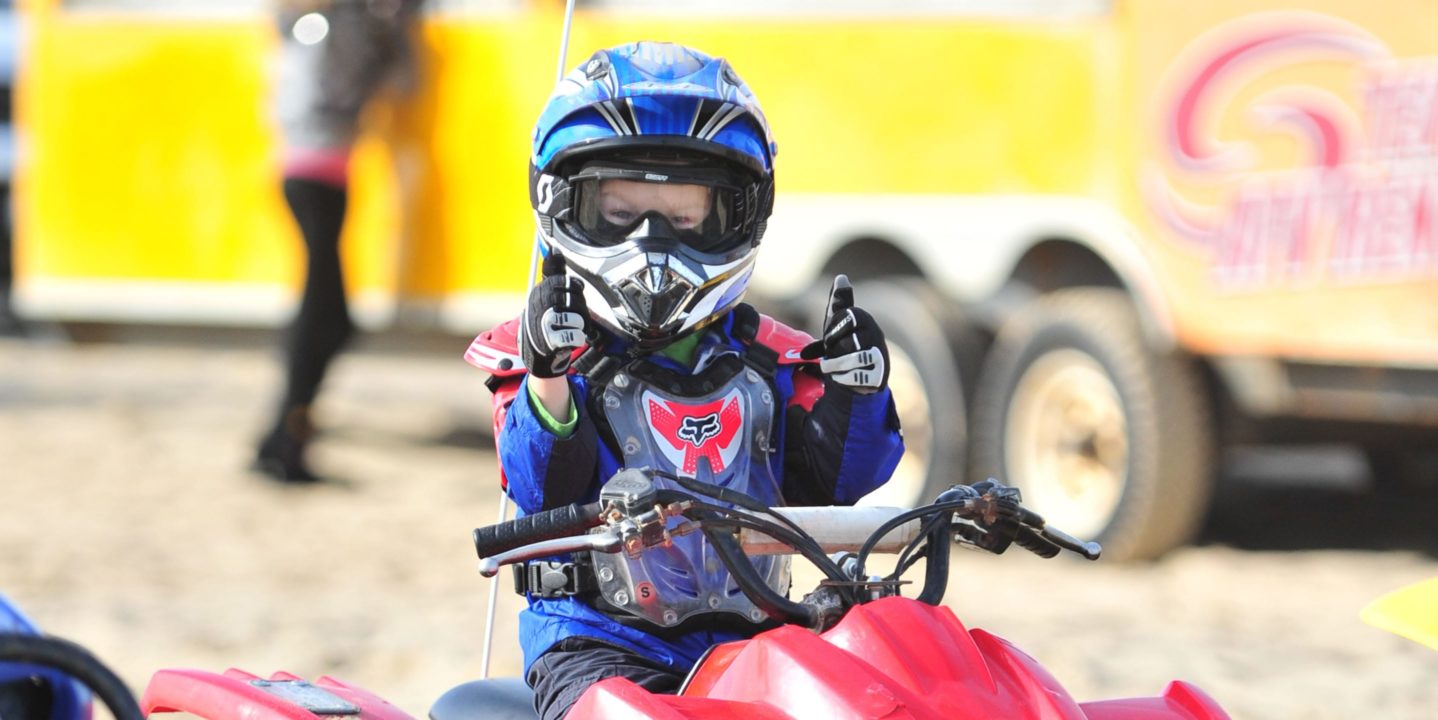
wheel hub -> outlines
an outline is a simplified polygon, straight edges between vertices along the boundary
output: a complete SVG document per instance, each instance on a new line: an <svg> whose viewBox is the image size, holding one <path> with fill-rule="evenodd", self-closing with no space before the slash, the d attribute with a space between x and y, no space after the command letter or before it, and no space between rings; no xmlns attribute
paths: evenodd
<svg viewBox="0 0 1438 720"><path fill-rule="evenodd" d="M1015 388L1005 431L1005 464L1012 474L1008 481L1022 488L1026 502L1056 526L1082 537L1095 537L1110 523L1122 498L1128 467L1128 426L1121 399L1107 372L1094 358L1078 350L1066 349L1047 353L1032 363Z"/></svg>

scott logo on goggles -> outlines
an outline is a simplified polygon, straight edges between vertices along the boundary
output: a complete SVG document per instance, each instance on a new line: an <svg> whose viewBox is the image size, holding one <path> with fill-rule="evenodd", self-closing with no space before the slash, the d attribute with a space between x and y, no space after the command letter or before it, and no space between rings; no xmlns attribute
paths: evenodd
<svg viewBox="0 0 1438 720"><path fill-rule="evenodd" d="M680 427L677 432L678 437L689 442L696 447L700 447L708 440L718 435L720 431L720 425L718 413L697 417L684 417Z"/></svg>

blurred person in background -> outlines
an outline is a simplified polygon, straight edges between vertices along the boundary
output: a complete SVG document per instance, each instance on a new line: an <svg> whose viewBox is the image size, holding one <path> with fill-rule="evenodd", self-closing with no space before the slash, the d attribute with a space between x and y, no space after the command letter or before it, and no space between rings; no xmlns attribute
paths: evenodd
<svg viewBox="0 0 1438 720"><path fill-rule="evenodd" d="M0 336L23 336L25 330L12 305L14 274L13 222L11 194L16 152L12 113L12 101L18 58L19 33L18 20L11 0L0 0Z"/></svg>
<svg viewBox="0 0 1438 720"><path fill-rule="evenodd" d="M276 101L285 146L283 192L301 235L308 258L303 293L285 344L285 381L272 427L259 442L253 468L272 480L285 483L309 483L319 480L307 461L306 451L316 431L311 412L328 367L355 331L349 312L339 247L348 201L348 165L362 110L386 86L413 71L408 38L424 0L281 0L278 7L281 50Z"/></svg>

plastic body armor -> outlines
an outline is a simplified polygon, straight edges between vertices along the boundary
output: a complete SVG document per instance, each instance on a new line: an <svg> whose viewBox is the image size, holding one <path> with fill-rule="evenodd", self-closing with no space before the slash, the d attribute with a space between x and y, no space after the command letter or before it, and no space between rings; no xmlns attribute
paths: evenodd
<svg viewBox="0 0 1438 720"><path fill-rule="evenodd" d="M639 358L616 371L595 398L596 413L603 413L626 467L659 469L748 494L771 506L782 504L781 490L770 463L777 414L775 393L764 376L730 352L711 362L695 375L682 376ZM731 613L743 620L757 624L768 619L738 588L701 532L674 537L670 546L651 548L635 559L624 554L590 553L602 603L665 628L705 613ZM751 557L756 570L776 592L787 593L790 581L790 559L786 556ZM672 481L655 478L655 488L674 488Z"/></svg>

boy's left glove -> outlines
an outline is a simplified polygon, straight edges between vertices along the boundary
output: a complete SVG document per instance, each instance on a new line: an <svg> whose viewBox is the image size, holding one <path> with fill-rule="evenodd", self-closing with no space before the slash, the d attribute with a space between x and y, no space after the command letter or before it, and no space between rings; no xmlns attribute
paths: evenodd
<svg viewBox="0 0 1438 720"><path fill-rule="evenodd" d="M820 369L828 379L863 394L876 392L886 386L889 374L889 355L883 332L869 313L854 306L854 293L846 275L839 274L834 279L821 338L801 349L801 357L805 359L820 359Z"/></svg>

